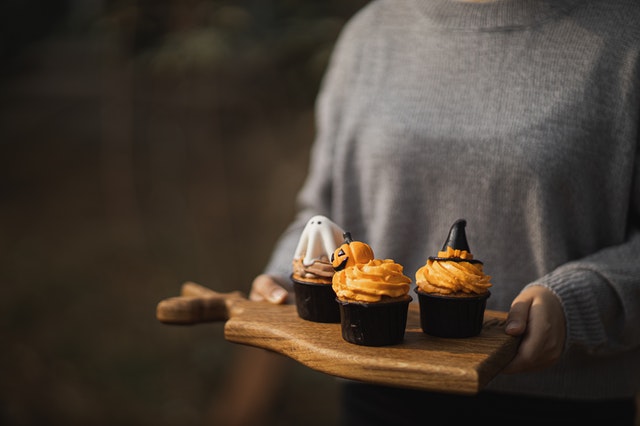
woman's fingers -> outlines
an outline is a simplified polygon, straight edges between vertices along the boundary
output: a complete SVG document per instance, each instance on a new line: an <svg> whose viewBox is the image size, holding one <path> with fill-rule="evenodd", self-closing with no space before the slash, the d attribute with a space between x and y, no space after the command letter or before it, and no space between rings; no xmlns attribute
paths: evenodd
<svg viewBox="0 0 640 426"><path fill-rule="evenodd" d="M267 301L274 304L282 304L286 302L288 297L288 291L270 276L265 274L261 274L254 279L249 296L249 299L253 301Z"/></svg>
<svg viewBox="0 0 640 426"><path fill-rule="evenodd" d="M502 372L507 373L515 373L543 369L552 365L561 357L566 337L566 328L564 314L561 303L554 293L542 286L532 286L525 290L515 299L508 316L505 332L511 335L522 337L516 356Z"/></svg>

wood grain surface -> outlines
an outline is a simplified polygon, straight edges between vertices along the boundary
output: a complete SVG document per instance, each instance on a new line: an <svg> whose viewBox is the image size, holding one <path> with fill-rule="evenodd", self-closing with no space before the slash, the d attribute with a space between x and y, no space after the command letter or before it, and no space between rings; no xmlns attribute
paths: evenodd
<svg viewBox="0 0 640 426"><path fill-rule="evenodd" d="M359 346L342 340L340 324L316 323L301 319L297 314L295 305L276 305L265 302L249 301L236 293L220 294L191 283L183 285L182 297L168 299L158 305L158 319L164 322L185 324L207 321L225 321L224 338L231 342L267 349L289 357L310 368L334 376L378 384L409 388L465 394L475 394L500 372L515 354L520 339L504 334L505 312L486 310L481 335L469 338L442 338L430 336L421 331L419 317L419 308L416 302L410 305L404 341L398 345L378 347ZM202 314L203 306L210 306L216 313ZM224 299L224 303L210 303L217 298ZM190 314L188 305L198 307Z"/></svg>
<svg viewBox="0 0 640 426"><path fill-rule="evenodd" d="M518 339L506 335L503 330L506 313L487 311L482 332L479 336L461 339L448 339L429 336L420 330L418 308L414 303L410 306L404 342L398 345L381 347L369 347L352 344L342 340L340 324L315 323L298 318L294 305L273 305L261 302L236 302L233 307L235 311L225 325L224 334L227 341L264 348L283 354L315 370L340 377L387 385L464 394L475 394L487 384L513 357L517 348Z"/></svg>

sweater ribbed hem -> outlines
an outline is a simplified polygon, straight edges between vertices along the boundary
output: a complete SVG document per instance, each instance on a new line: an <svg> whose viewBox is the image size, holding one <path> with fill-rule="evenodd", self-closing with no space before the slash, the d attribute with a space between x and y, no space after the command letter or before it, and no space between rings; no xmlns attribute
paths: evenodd
<svg viewBox="0 0 640 426"><path fill-rule="evenodd" d="M607 341L607 335L602 325L602 321L598 314L599 310L593 307L597 299L597 292L594 283L602 279L597 274L590 270L582 268L563 268L545 276L527 286L536 285L541 285L550 289L559 297L564 307L567 327L567 345L575 344L592 348L596 348L601 345L605 345ZM579 328L572 326L579 324Z"/></svg>

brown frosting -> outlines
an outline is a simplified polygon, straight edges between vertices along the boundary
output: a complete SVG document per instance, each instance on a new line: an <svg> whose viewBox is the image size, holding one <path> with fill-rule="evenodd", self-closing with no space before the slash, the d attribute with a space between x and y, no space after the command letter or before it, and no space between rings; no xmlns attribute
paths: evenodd
<svg viewBox="0 0 640 426"><path fill-rule="evenodd" d="M308 266L304 265L302 258L297 258L292 261L293 278L298 281L322 284L332 284L332 278L335 272L328 257L324 256L319 259L314 260L312 264Z"/></svg>

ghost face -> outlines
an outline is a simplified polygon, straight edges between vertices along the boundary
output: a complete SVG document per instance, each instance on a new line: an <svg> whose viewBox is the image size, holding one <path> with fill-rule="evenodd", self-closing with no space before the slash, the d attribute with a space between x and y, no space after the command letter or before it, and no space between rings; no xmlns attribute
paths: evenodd
<svg viewBox="0 0 640 426"><path fill-rule="evenodd" d="M337 247L342 243L344 231L327 217L320 215L316 215L308 221L302 233L298 244L294 254L294 259L303 258L303 264L308 267L317 260L323 258L328 259Z"/></svg>

